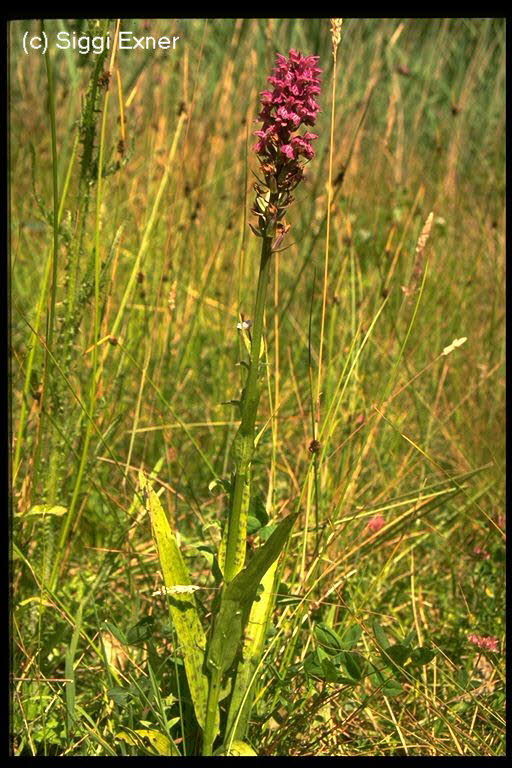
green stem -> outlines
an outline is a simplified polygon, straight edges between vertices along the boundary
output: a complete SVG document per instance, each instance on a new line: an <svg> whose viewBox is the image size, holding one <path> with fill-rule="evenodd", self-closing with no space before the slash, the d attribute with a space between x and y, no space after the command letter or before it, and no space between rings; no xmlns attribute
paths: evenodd
<svg viewBox="0 0 512 768"><path fill-rule="evenodd" d="M235 460L235 469L233 479L233 488L226 541L226 548L224 572L224 583L229 584L241 568L239 552L245 545L245 541L241 541L241 517L244 500L247 496L248 486L250 482L250 470L254 449L254 433L260 394L259 379L260 351L264 320L264 310L269 279L272 251L272 236L263 238L254 314L249 369L241 404L241 422L234 442ZM211 756L216 735L219 701L222 679L222 669L216 668L211 670L202 751L203 756Z"/></svg>
<svg viewBox="0 0 512 768"><path fill-rule="evenodd" d="M259 378L259 367L260 349L263 330L264 309L269 279L272 250L272 237L263 237L259 275L256 295L249 370L241 405L241 422L235 440L235 467L231 507L228 522L224 575L225 582L229 583L237 573L237 555L240 544L239 539L240 519L245 487L250 481L250 468L254 451L254 432L260 395Z"/></svg>

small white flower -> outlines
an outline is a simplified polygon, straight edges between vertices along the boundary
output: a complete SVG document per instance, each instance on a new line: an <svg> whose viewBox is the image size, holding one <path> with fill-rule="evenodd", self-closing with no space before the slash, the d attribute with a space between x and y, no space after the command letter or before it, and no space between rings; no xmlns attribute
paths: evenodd
<svg viewBox="0 0 512 768"><path fill-rule="evenodd" d="M441 354L446 356L455 350L456 348L461 346L467 341L467 337L461 337L461 338L453 340L453 342L449 345L444 348Z"/></svg>
<svg viewBox="0 0 512 768"><path fill-rule="evenodd" d="M250 328L252 326L251 325L250 321L245 321L244 319L244 321L237 323L237 329L242 330L246 330Z"/></svg>

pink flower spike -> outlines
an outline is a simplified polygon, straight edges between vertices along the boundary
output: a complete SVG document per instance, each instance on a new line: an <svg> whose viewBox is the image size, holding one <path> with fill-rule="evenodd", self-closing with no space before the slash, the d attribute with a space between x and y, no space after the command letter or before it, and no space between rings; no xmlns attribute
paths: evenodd
<svg viewBox="0 0 512 768"><path fill-rule="evenodd" d="M273 133L277 135L276 142L280 149L280 154L291 160L297 160L298 155L292 143L292 134L303 125L313 126L320 108L314 97L320 92L320 81L318 77L321 71L317 64L318 56L303 56L293 48L287 58L281 54L277 54L274 69L268 80L274 91L265 90L260 93L260 101L262 108L259 117L263 124L260 132L255 133L263 140L257 144L259 154L266 154L269 161L276 160L275 149L266 142ZM318 135L309 132L302 138L299 153L310 159L314 154L309 142Z"/></svg>
<svg viewBox="0 0 512 768"><path fill-rule="evenodd" d="M271 87L260 92L260 111L257 118L261 121L259 130L254 132L258 140L252 148L259 155L261 178L254 186L257 194L257 204L253 210L259 217L258 230L260 236L272 236L274 245L290 230L284 219L285 211L293 200L292 192L304 177L304 164L313 158L315 153L311 143L318 135L307 131L302 137L298 132L302 126L313 126L320 108L316 98L320 91L318 56L304 56L293 48L287 57L281 54L276 54L275 64L268 81Z"/></svg>
<svg viewBox="0 0 512 768"><path fill-rule="evenodd" d="M494 637L490 636L481 636L474 634L469 634L468 637L468 641L479 648L485 650L495 652L499 652L498 639Z"/></svg>
<svg viewBox="0 0 512 768"><path fill-rule="evenodd" d="M385 524L385 518L379 514L375 516L368 522L367 527L370 531L375 533L382 529Z"/></svg>

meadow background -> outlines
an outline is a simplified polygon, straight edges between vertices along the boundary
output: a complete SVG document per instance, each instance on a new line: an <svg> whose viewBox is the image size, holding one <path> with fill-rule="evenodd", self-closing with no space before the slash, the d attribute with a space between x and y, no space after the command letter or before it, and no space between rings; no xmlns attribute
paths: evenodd
<svg viewBox="0 0 512 768"><path fill-rule="evenodd" d="M257 160L251 150L259 97L278 51L318 54L324 71L316 150L289 216L291 247L276 255L266 319L268 385L262 396L250 548L258 545L273 522L295 508L301 511L284 562L248 739L261 755L504 755L504 534L505 22L499 19L345 19L338 53L326 315L323 336L319 453L310 453L322 321L333 75L330 28L328 19L123 20L137 34L180 35L176 51L119 51L108 78L109 58L51 49L51 58L21 50L23 32L39 33L39 21L10 23L10 243L12 464L12 751L16 755L164 754L170 737L184 755L192 753L177 653L163 598L151 594L162 585L147 513L137 492L139 467L151 474L197 583L210 586L213 552L226 511L226 496L215 480L230 473L229 447L237 426L232 406L223 404L240 394L242 344L236 322L251 313L260 246L248 227ZM375 657L380 642L429 649L422 665L404 665L384 691L367 670L349 669L342 683L318 655L329 628L363 660ZM60 31L115 31L115 21L45 21L50 40ZM423 251L415 248L430 211L433 225ZM163 737L136 741L129 733L146 727ZM196 593L206 616L212 592ZM468 341L444 356L443 349L464 336ZM487 651L468 637L493 638Z"/></svg>

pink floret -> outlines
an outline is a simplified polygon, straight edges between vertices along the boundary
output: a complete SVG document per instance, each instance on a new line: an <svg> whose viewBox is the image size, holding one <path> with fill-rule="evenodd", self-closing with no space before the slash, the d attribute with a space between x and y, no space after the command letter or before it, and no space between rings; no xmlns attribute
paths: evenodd
<svg viewBox="0 0 512 768"><path fill-rule="evenodd" d="M481 649L495 652L499 652L498 639L491 636L481 636L474 634L470 634L467 640L476 646Z"/></svg>
<svg viewBox="0 0 512 768"><path fill-rule="evenodd" d="M385 524L385 519L380 513L371 518L366 527L372 532L378 532Z"/></svg>
<svg viewBox="0 0 512 768"><path fill-rule="evenodd" d="M261 110L258 118L263 122L262 129L254 133L260 139L254 146L254 151L271 161L283 156L289 161L296 161L300 155L310 160L315 154L311 141L317 138L317 134L307 132L302 136L292 136L302 125L313 126L320 108L314 97L320 92L320 82L319 77L321 70L317 65L319 56L302 56L298 51L291 49L288 57L277 53L274 70L268 80L273 90L265 90L260 93Z"/></svg>

